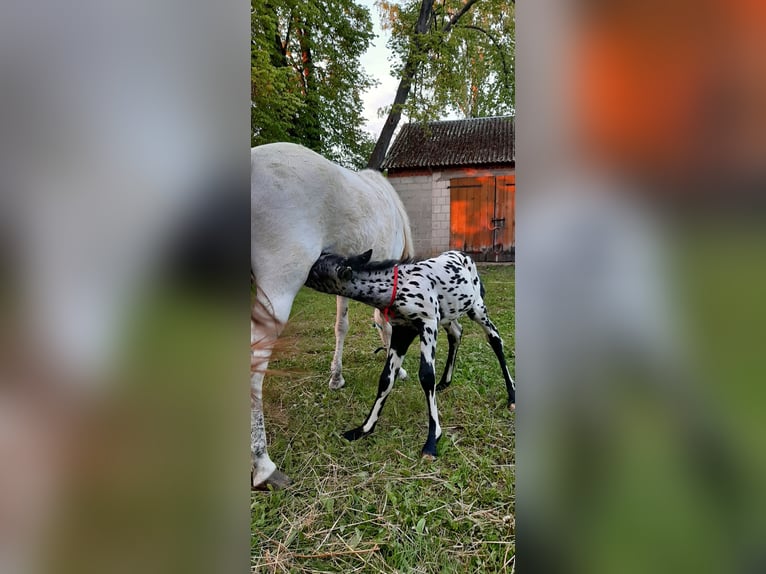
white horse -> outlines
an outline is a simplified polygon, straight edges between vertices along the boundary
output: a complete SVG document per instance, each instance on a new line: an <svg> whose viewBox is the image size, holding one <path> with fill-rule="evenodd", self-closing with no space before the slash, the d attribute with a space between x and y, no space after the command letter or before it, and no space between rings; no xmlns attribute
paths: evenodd
<svg viewBox="0 0 766 574"><path fill-rule="evenodd" d="M371 248L376 259L398 259L414 255L408 216L395 190L379 172L366 170L357 173L342 167L299 145L287 143L274 143L253 148L251 152L251 266L256 280L258 305L272 314L274 322L259 320L263 313L254 313L251 328L254 368L251 377L251 441L252 487L262 487L268 484L278 488L288 483L289 479L277 469L267 454L262 407L262 382L271 352L271 344L277 338L288 319L295 296L304 283L313 264L325 249L348 256ZM343 387L342 356L344 339L348 329L348 299L338 296L335 329L336 345L331 367L330 389ZM376 310L375 317L385 349L389 347L391 328Z"/></svg>

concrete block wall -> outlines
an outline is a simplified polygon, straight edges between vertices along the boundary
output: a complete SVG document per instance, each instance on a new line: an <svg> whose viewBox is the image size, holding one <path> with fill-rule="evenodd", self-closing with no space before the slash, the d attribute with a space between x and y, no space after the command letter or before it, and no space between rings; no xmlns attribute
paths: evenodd
<svg viewBox="0 0 766 574"><path fill-rule="evenodd" d="M432 204L432 175L418 175L401 177L390 176L389 181L398 193L409 215L416 255L420 257L426 257L431 254L433 205Z"/></svg>
<svg viewBox="0 0 766 574"><path fill-rule="evenodd" d="M449 249L450 237L450 197L449 178L442 173L434 173L432 177L432 192L433 214L432 219L431 256L440 253Z"/></svg>

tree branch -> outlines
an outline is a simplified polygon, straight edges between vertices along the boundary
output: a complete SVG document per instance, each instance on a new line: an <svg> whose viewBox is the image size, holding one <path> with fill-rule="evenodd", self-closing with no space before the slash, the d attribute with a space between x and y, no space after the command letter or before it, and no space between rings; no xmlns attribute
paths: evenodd
<svg viewBox="0 0 766 574"><path fill-rule="evenodd" d="M401 118L402 108L408 97L411 89L413 79L417 71L421 43L420 38L428 32L429 25L433 17L433 8L434 0L422 0L419 16L416 25L407 58L392 106L385 123L368 162L367 168L379 170L382 164L396 128Z"/></svg>
<svg viewBox="0 0 766 574"><path fill-rule="evenodd" d="M460 10L452 16L445 26L443 27L442 32L446 33L450 31L458 22L470 9L478 0L467 0L466 2Z"/></svg>
<svg viewBox="0 0 766 574"><path fill-rule="evenodd" d="M421 8L415 29L415 36L425 34L428 30L429 25L433 16L433 8L434 0L424 0L421 4Z"/></svg>
<svg viewBox="0 0 766 574"><path fill-rule="evenodd" d="M291 9L289 16L287 20L288 24L285 37L284 44L284 51L285 55L286 55L290 40L291 28L289 22L293 22L294 10Z"/></svg>
<svg viewBox="0 0 766 574"><path fill-rule="evenodd" d="M434 0L422 0L419 15L410 48L393 104L371 156L367 166L370 169L380 169L394 132L400 120L403 107L407 99L419 65L418 59L421 54L421 39L428 31L429 25L434 19ZM467 0L460 10L454 14L442 28L442 33L448 33L471 8L479 0Z"/></svg>
<svg viewBox="0 0 766 574"><path fill-rule="evenodd" d="M504 50L497 38L486 30L478 26L470 24L460 25L459 28L475 30L481 32L489 38L499 53L503 70L503 76L505 87L510 90L510 85L509 80L510 76Z"/></svg>
<svg viewBox="0 0 766 574"><path fill-rule="evenodd" d="M270 55L271 64L275 67L288 67L287 48L287 43L289 39L290 30L288 25L286 41L282 41L279 23L279 18L275 7L267 2L265 5L265 9L270 11L270 13L273 17L274 27L273 45L275 52Z"/></svg>

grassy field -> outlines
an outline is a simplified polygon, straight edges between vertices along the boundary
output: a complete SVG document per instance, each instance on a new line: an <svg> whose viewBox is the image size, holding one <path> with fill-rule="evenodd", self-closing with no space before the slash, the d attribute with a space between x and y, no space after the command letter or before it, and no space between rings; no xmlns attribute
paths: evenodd
<svg viewBox="0 0 766 574"><path fill-rule="evenodd" d="M506 393L500 369L478 325L463 319L464 334L452 386L437 397L443 434L436 461L421 460L419 453L427 433L426 405L417 377L419 356L414 343L404 362L410 378L397 382L373 435L351 444L340 433L362 423L374 399L384 353L372 354L380 344L370 308L352 301L344 358L345 388L332 392L327 385L334 343L335 298L305 289L299 293L278 356L269 367L278 372L266 378L264 407L272 460L296 482L287 490L252 495L252 567L254 572L513 572L515 548L514 478L515 474L514 419L506 407ZM479 268L487 290L486 300L491 317L504 339L510 370L514 373L514 268L510 266L484 266ZM446 358L446 335L440 334L437 358L437 382Z"/></svg>

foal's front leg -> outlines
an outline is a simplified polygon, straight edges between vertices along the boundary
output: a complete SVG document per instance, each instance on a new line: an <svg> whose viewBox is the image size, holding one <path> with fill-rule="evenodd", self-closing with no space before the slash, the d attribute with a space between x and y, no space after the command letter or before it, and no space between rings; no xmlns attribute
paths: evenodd
<svg viewBox="0 0 766 574"><path fill-rule="evenodd" d="M369 414L363 425L345 432L343 436L350 441L356 440L369 434L373 431L387 397L392 390L396 374L402 363L405 353L417 334L417 330L407 327L394 326L392 331L391 344L383 371L380 376L377 397Z"/></svg>
<svg viewBox="0 0 766 574"><path fill-rule="evenodd" d="M379 330L379 334L383 345L383 349L388 353L391 343L392 331L392 327L389 322L385 320L381 311L376 308L373 316L373 320ZM400 366L397 378L403 380L407 379L408 375L406 371L403 367Z"/></svg>
<svg viewBox="0 0 766 574"><path fill-rule="evenodd" d="M424 323L420 334L421 344L421 352L419 377L426 399L429 419L428 436L422 450L422 456L432 458L437 457L436 445L442 434L439 422L438 412L435 399L435 375L434 366L438 324L435 320Z"/></svg>

